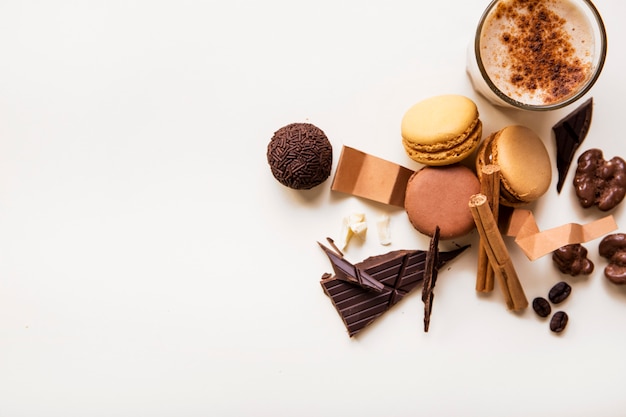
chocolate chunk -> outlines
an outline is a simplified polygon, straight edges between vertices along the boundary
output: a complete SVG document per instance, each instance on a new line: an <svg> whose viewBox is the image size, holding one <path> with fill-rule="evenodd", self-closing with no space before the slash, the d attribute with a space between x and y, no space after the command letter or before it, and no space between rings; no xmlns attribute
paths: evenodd
<svg viewBox="0 0 626 417"><path fill-rule="evenodd" d="M266 157L273 175L281 184L294 189L310 189L324 182L330 176L332 164L332 147L327 137L322 130L310 123L293 123L279 129L272 137L267 147Z"/></svg>
<svg viewBox="0 0 626 417"><path fill-rule="evenodd" d="M603 238L599 245L599 255L609 260L609 262L604 271L605 277L615 284L620 285L626 285L626 234L622 233L618 233L614 234L610 234Z"/></svg>
<svg viewBox="0 0 626 417"><path fill-rule="evenodd" d="M580 203L583 208L588 208L595 205L602 211L608 211L619 205L626 195L626 162L620 157L614 157L608 161L604 159L603 152L599 149L589 149L579 156L574 182L576 194Z"/></svg>
<svg viewBox="0 0 626 417"><path fill-rule="evenodd" d="M555 250L552 255L553 261L561 272L572 276L576 276L581 274L588 275L592 273L594 268L593 262L587 258L588 250L580 244L569 244Z"/></svg>
<svg viewBox="0 0 626 417"><path fill-rule="evenodd" d="M324 291L328 295L341 318L351 338L357 334L397 303L422 282L424 275L427 252L420 250L396 250L385 254L370 257L359 263L353 265L361 274L366 273L385 287L379 292L369 290L355 283L328 274L324 274L320 283ZM440 252L436 266L440 268L463 252L468 246L447 252ZM329 259L333 262L334 257Z"/></svg>
<svg viewBox="0 0 626 417"><path fill-rule="evenodd" d="M589 98L588 100L571 113L554 125L552 129L555 135L557 151L556 156L556 161L558 173L557 191L560 193L576 151L584 140L589 130L591 122L593 106L593 98Z"/></svg>
<svg viewBox="0 0 626 417"><path fill-rule="evenodd" d="M422 298L424 305L424 332L428 332L434 296L433 292L438 274L438 267L437 267L439 251L438 247L440 231L440 229L437 225L431 239L429 249L426 256L424 272Z"/></svg>
<svg viewBox="0 0 626 417"><path fill-rule="evenodd" d="M354 283L365 289L371 290L376 292L380 292L384 289L384 285L372 277L368 273L357 268L352 264L343 258L342 253L336 253L318 242L321 247L329 258L337 279ZM329 240L332 245L332 240Z"/></svg>

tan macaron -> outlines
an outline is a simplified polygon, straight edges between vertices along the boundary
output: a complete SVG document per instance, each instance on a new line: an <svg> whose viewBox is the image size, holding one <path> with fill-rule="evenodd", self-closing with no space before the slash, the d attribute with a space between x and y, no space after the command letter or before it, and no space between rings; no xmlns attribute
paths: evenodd
<svg viewBox="0 0 626 417"><path fill-rule="evenodd" d="M552 177L551 163L548 152L541 138L532 130L524 126L512 125L492 134L483 141L479 147L477 153L476 168L480 179L483 165L494 164L500 167L501 180L500 203L506 206L515 207L526 205L538 199L548 190Z"/></svg>
<svg viewBox="0 0 626 417"><path fill-rule="evenodd" d="M401 125L402 142L406 152L410 158L422 164L436 166L453 164L467 158L477 147L480 141L482 133L482 126L476 104L467 97L459 95L442 95L426 99L412 106L403 117Z"/></svg>

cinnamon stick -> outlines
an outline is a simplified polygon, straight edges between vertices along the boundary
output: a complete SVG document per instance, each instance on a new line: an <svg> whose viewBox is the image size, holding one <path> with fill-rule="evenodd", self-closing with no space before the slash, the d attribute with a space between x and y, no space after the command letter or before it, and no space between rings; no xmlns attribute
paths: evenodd
<svg viewBox="0 0 626 417"><path fill-rule="evenodd" d="M483 194L475 194L470 198L469 205L472 214L489 260L502 291L508 309L515 311L523 310L528 306L528 302L501 234L496 221L490 208L487 201L487 197Z"/></svg>
<svg viewBox="0 0 626 417"><path fill-rule="evenodd" d="M490 164L482 167L481 172L481 193L487 197L487 202L493 214L494 219L498 219L500 191L500 167L497 165ZM479 245L478 254L477 276L476 279L476 291L481 292L491 292L494 288L494 271L489 262L485 248L485 244L481 238Z"/></svg>

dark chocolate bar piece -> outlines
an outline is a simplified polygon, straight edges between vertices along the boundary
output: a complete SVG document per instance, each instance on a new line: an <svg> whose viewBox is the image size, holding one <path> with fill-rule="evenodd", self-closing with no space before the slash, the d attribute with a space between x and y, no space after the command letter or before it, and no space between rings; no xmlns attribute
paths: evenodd
<svg viewBox="0 0 626 417"><path fill-rule="evenodd" d="M422 295L422 300L424 304L424 332L428 332L430 322L430 318L432 310L432 305L434 297L434 289L438 273L438 265L437 267L439 251L438 247L440 232L439 226L437 226L431 239L429 249L426 256L425 263L424 280Z"/></svg>
<svg viewBox="0 0 626 417"><path fill-rule="evenodd" d="M593 98L590 98L571 113L554 125L552 129L554 131L557 149L556 160L558 174L557 191L560 193L576 151L580 146L587 135L591 124L593 105Z"/></svg>
<svg viewBox="0 0 626 417"><path fill-rule="evenodd" d="M395 250L382 255L373 256L353 265L355 269L367 274L383 285L383 289L379 292L369 290L353 282L326 274L322 277L321 284L324 291L329 297L344 323L350 337L357 334L397 303L422 282L423 278L427 251L417 250ZM463 252L469 246L465 246L449 252L440 252L436 265L440 268ZM332 264L335 257L329 257Z"/></svg>
<svg viewBox="0 0 626 417"><path fill-rule="evenodd" d="M337 279L342 280L356 284L365 289L371 290L376 292L380 292L384 289L384 285L369 275L368 273L357 268L352 264L343 258L342 253L336 253L318 242L321 247L329 258Z"/></svg>

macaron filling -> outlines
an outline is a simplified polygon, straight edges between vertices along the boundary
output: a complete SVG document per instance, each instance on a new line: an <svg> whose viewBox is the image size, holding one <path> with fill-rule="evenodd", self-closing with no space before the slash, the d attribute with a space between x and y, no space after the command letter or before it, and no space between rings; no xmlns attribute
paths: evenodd
<svg viewBox="0 0 626 417"><path fill-rule="evenodd" d="M402 143L408 155L413 159L419 162L429 165L441 165L455 163L469 156L475 150L479 143L482 133L482 122L477 119L466 132L457 138L451 141L427 145L420 144L403 139Z"/></svg>

